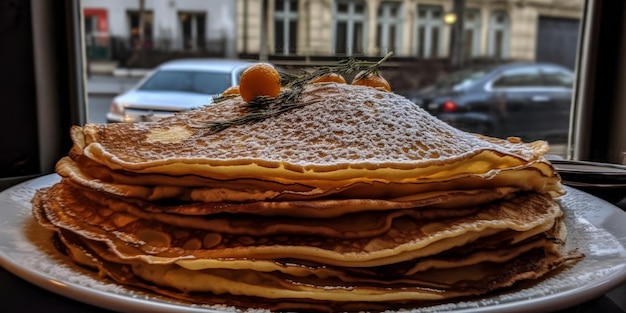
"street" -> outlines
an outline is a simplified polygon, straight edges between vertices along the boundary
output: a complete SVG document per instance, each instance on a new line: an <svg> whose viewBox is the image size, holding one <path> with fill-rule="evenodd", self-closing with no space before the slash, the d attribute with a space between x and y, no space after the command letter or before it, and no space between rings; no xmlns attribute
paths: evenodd
<svg viewBox="0 0 626 313"><path fill-rule="evenodd" d="M87 106L87 123L106 123L106 113L108 112L111 101L117 95L133 87L142 77L140 76L124 76L102 75L92 75L87 80L87 89L88 93Z"/></svg>
<svg viewBox="0 0 626 313"><path fill-rule="evenodd" d="M106 113L108 112L109 106L114 96L100 95L91 95L88 97L87 112L87 123L106 123Z"/></svg>

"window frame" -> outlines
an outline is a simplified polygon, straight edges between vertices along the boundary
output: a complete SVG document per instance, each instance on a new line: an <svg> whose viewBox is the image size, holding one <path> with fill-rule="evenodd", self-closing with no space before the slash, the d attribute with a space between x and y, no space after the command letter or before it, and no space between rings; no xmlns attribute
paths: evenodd
<svg viewBox="0 0 626 313"><path fill-rule="evenodd" d="M376 17L377 29L377 48L380 55L384 55L392 51L402 51L402 18L404 15L404 2L388 1L381 1L378 8ZM391 35L389 30L394 26L393 38L389 38ZM395 8L396 10L396 15L394 16L390 11ZM386 46L388 42L392 42L391 47ZM381 16L381 10L383 11Z"/></svg>
<svg viewBox="0 0 626 313"><path fill-rule="evenodd" d="M283 10L279 12L275 4L274 15L274 53L282 55L286 55L297 54L298 28L298 23L300 6L296 0L275 0L276 3L281 2ZM280 46L276 39L276 35L279 30L276 25L280 24L283 36L283 40L281 50L277 49ZM295 12L291 10L291 5L293 1L297 4ZM292 30L291 23L295 21L295 29ZM291 37L293 31L293 33L295 42L291 42L292 38Z"/></svg>
<svg viewBox="0 0 626 313"><path fill-rule="evenodd" d="M467 55L471 57L476 57L480 56L481 48L482 22L482 15L480 9L472 8L468 8L465 13L464 26L464 31L471 31L472 35L471 49ZM467 18L470 13L475 14L476 18L472 21Z"/></svg>
<svg viewBox="0 0 626 313"><path fill-rule="evenodd" d="M333 21L331 54L337 54L338 48L337 42L338 36L338 25L341 21L346 23L346 29L345 52L342 53L346 56L354 56L366 51L368 46L368 9L367 2L363 0L338 0L334 2L332 15ZM356 41L355 27L358 22L362 24L361 44L360 51L355 51L353 50L360 50L352 44ZM355 6L359 4L363 5L363 14L355 14ZM348 13L339 12L338 7L341 5L348 5Z"/></svg>
<svg viewBox="0 0 626 313"><path fill-rule="evenodd" d="M441 57L444 55L444 35L445 23L443 19L444 12L444 7L440 5L422 4L418 4L415 16L415 25L413 31L414 44L413 45L413 55L425 59ZM431 55L433 48L432 35L437 32L436 55ZM420 43L420 28L424 27L423 51ZM426 17L423 19L419 17L420 8L426 9ZM432 17L434 11L439 11L441 17L437 18Z"/></svg>
<svg viewBox="0 0 626 313"><path fill-rule="evenodd" d="M179 48L184 51L202 51L206 50L206 36L208 28L208 12L204 11L186 11L182 10L176 12L176 14L179 30L180 37ZM184 22L181 17L183 15L188 15L191 21L191 33L189 39L191 39L191 45L187 48L185 41L188 37L185 37ZM201 28L204 30L203 33L204 36L201 38L197 31ZM198 18L202 16L204 19L204 23L199 23Z"/></svg>
<svg viewBox="0 0 626 313"><path fill-rule="evenodd" d="M499 59L507 59L510 54L510 27L511 23L510 18L506 10L496 10L491 12L489 17L488 36L488 51L487 55L491 57L495 57ZM498 31L502 31L502 40L500 48L501 55L496 55L496 51L498 51L496 45L496 35ZM504 23L497 23L497 19L500 15L504 17Z"/></svg>

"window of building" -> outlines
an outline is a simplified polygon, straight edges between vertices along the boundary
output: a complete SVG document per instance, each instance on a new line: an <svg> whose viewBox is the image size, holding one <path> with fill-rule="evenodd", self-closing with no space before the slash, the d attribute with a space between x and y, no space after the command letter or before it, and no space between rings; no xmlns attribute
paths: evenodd
<svg viewBox="0 0 626 313"><path fill-rule="evenodd" d="M109 28L108 15L108 11L104 9L84 8L84 20L85 42L86 50L88 59L92 60L95 59L106 59L111 57Z"/></svg>
<svg viewBox="0 0 626 313"><path fill-rule="evenodd" d="M443 7L439 6L422 5L418 5L415 36L416 36L414 51L418 57L426 58L439 57L443 56L443 31L444 27L443 14Z"/></svg>
<svg viewBox="0 0 626 313"><path fill-rule="evenodd" d="M489 31L488 50L489 56L499 59L504 59L508 57L509 51L509 18L506 12L502 11L495 11L491 16L489 22Z"/></svg>
<svg viewBox="0 0 626 313"><path fill-rule="evenodd" d="M182 43L183 50L206 50L206 14L203 12L179 12L178 16L180 24Z"/></svg>
<svg viewBox="0 0 626 313"><path fill-rule="evenodd" d="M334 8L335 12L334 53L341 55L348 55L363 54L365 50L367 39L367 18L366 5L364 1L357 1L341 0L336 2Z"/></svg>
<svg viewBox="0 0 626 313"><path fill-rule="evenodd" d="M296 53L297 35L298 7L298 0L276 0L275 4L274 21L275 45L275 53L280 54L287 55Z"/></svg>
<svg viewBox="0 0 626 313"><path fill-rule="evenodd" d="M148 48L148 49L153 47L153 13L150 11L143 11L143 36L140 36L141 29L140 22L140 16L139 11L127 11L128 24L129 28L131 49L137 49L141 46L143 49Z"/></svg>
<svg viewBox="0 0 626 313"><path fill-rule="evenodd" d="M377 21L377 47L381 55L383 55L391 51L400 51L402 22L402 16L401 3L397 2L382 2L378 8Z"/></svg>
<svg viewBox="0 0 626 313"><path fill-rule="evenodd" d="M98 16L93 15L91 16L86 16L84 17L84 21L85 35L90 36L92 36L97 33L98 17Z"/></svg>
<svg viewBox="0 0 626 313"><path fill-rule="evenodd" d="M468 9L466 12L464 22L464 32L463 45L466 57L466 59L473 57L476 57L480 55L480 44L481 24L481 20L480 11L477 9Z"/></svg>

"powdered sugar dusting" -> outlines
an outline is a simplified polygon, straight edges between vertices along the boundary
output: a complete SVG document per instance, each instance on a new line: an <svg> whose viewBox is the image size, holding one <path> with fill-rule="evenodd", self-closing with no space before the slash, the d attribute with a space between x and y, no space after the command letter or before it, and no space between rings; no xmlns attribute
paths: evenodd
<svg viewBox="0 0 626 313"><path fill-rule="evenodd" d="M87 137L99 142L103 150L126 162L147 162L168 159L195 159L219 161L256 160L287 163L302 166L310 165L365 164L419 164L425 162L443 162L464 157L486 149L517 156L526 160L536 158L536 152L525 145L506 141L490 142L452 127L429 114L402 96L368 87L337 84L325 84L305 90L300 98L307 106L256 123L234 126L212 135L208 129L196 129L177 140L153 141L147 140L154 128L166 134L167 130L210 122L229 120L242 115L243 104L239 97L197 110L183 113L154 123L145 123L85 126Z"/></svg>

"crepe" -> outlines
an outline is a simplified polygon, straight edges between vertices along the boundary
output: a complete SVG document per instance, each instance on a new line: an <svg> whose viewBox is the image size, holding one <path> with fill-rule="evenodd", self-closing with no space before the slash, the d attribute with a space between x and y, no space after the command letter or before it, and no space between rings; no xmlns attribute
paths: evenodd
<svg viewBox="0 0 626 313"><path fill-rule="evenodd" d="M83 200L58 209L46 197L58 198L62 195L54 191L64 185L57 185L48 190L39 192L35 202L35 213L40 223L72 239L74 245L91 252L91 263L78 256L72 256L80 263L97 267L115 279L121 279L109 271L118 266L124 268L126 279L152 282L154 290L183 299L192 298L195 293L221 294L225 292L254 297L286 299L301 299L303 303L313 303L331 308L339 308L352 303L367 302L378 305L390 302L395 306L479 294L523 280L543 276L553 268L578 256L560 256L558 247L566 237L560 218L563 211L549 197L530 194L493 204L462 217L440 219L435 221L403 220L387 230L386 236L374 236L361 240L320 242L319 236L263 236L264 242L260 245L249 236L217 236L212 232L198 232L188 227L182 228L137 218L127 213L113 212ZM200 242L199 234L222 238L222 243L213 242L208 249L187 244L192 241ZM337 293L338 289L356 290L347 294ZM271 257L263 250L270 250ZM166 242L158 239L169 238ZM270 302L263 305L272 307Z"/></svg>
<svg viewBox="0 0 626 313"><path fill-rule="evenodd" d="M202 127L202 123L232 119L244 115L241 98L234 98L203 108L152 123L110 125L88 124L82 127L74 126L71 132L74 144L69 156L98 180L128 185L230 188L239 184L254 191L284 192L313 191L323 196L331 190L347 197L370 195L377 198L401 197L435 189L448 189L456 183L462 187L479 188L481 183L489 187L495 177L498 185L563 194L557 175L541 156L548 150L546 142L523 143L516 139L503 140L465 133L433 117L401 96L366 87L330 84L304 89L300 101L306 103L305 109L291 111L259 122L231 127L217 133Z"/></svg>
<svg viewBox="0 0 626 313"><path fill-rule="evenodd" d="M59 246L74 262L91 268L121 284L143 288L169 297L202 304L228 304L240 308L266 308L276 311L351 311L411 308L457 298L478 296L516 286L520 281L536 281L577 261L582 255L561 250L567 236L561 208L555 198L564 194L559 176L544 155L548 149L546 141L525 143L516 138L498 139L460 131L436 119L401 96L367 87L329 83L307 85L298 96L298 108L249 123L236 123L217 132L206 125L244 117L251 112L238 96L211 105L148 123L73 126L70 134L75 145L55 166L61 182L37 192L32 201L34 218L44 227L54 232Z"/></svg>
<svg viewBox="0 0 626 313"><path fill-rule="evenodd" d="M265 229L246 222L246 217L230 217L233 223L219 228L205 229L200 222L189 221L184 227L169 223L168 219L148 219L122 211L115 211L79 197L72 197L71 191L64 190L62 184L56 184L41 197L38 216L44 216L54 226L75 232L88 239L106 242L115 252L124 253L126 245L140 248L143 252L160 258L185 259L244 258L267 259L288 257L314 261L326 264L353 266L376 266L405 261L434 254L507 230L514 230L522 234L513 243L529 235L533 235L551 229L562 213L559 206L546 196L529 195L516 197L508 201L497 202L460 217L431 220L415 218L409 214L387 215L389 223L377 223L381 218L378 214L362 216L352 227L326 219L301 221L297 219L279 220L271 224L275 228ZM250 233L239 234L233 225L240 226ZM366 226L381 227L367 230ZM53 199L65 199L61 203Z"/></svg>
<svg viewBox="0 0 626 313"><path fill-rule="evenodd" d="M447 269L426 271L400 279L376 278L365 280L339 269L320 268L310 265L306 267L291 267L292 271L286 271L290 267L284 263L275 264L282 272L217 269L195 271L174 265L149 265L137 262L126 262L102 251L95 245L65 232L61 237L67 252L77 263L99 269L120 283L149 289L161 294L196 303L214 304L221 303L236 304L241 307L264 308L279 311L348 311L399 308L419 305L426 301L431 303L451 298L481 294L491 290L505 288L520 280L535 279L570 260L573 256L563 257L530 247L521 247L515 257L494 267L492 262L480 262L455 266L454 270ZM394 290L388 287L398 285L405 286ZM313 271L313 276L300 273ZM364 296L369 300L363 302ZM259 301L259 295L264 299Z"/></svg>

